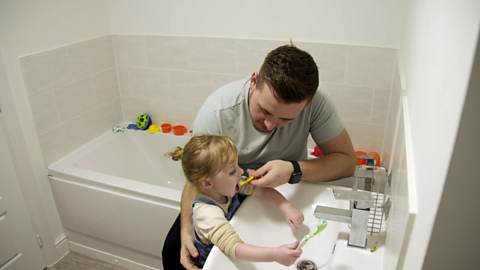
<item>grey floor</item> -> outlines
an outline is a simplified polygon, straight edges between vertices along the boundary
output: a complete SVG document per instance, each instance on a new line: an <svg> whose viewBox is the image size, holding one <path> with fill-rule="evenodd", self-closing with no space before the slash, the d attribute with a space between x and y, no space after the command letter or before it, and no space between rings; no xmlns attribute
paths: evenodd
<svg viewBox="0 0 480 270"><path fill-rule="evenodd" d="M123 268L107 263L101 261L90 257L73 252L69 252L68 254L52 267L47 270L126 270Z"/></svg>

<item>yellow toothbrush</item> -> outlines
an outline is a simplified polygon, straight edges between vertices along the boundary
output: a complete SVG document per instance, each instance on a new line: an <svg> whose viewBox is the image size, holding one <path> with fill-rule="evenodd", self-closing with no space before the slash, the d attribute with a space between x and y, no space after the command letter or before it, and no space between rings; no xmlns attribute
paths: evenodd
<svg viewBox="0 0 480 270"><path fill-rule="evenodd" d="M254 176L251 176L251 177L244 181L240 183L240 186L242 186L250 181L254 179Z"/></svg>

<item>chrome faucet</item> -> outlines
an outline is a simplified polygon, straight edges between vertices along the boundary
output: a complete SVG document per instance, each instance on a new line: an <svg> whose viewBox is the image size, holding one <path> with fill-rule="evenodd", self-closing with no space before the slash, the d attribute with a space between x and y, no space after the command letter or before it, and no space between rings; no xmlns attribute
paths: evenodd
<svg viewBox="0 0 480 270"><path fill-rule="evenodd" d="M350 200L350 208L349 210L317 205L313 215L319 219L326 219L332 221L341 222L351 224L350 233L348 240L348 245L355 247L366 248L367 232L371 206L375 207L373 198L371 192L367 191L358 191L357 186L358 178L370 179L374 180L374 174L373 169L377 168L382 170L386 170L383 168L370 165L362 165L357 167L354 175L355 179L352 190L340 189L332 189L335 199Z"/></svg>

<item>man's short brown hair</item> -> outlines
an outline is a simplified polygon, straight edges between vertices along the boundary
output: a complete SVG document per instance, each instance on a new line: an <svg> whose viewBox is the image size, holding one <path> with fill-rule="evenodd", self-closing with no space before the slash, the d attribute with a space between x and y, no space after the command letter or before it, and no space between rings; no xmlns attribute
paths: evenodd
<svg viewBox="0 0 480 270"><path fill-rule="evenodd" d="M298 48L291 44L287 44L279 47L270 52L266 57L259 72L258 85L269 84L273 87L274 95L280 102L289 103L299 103L306 100L311 101L319 85L319 76L317 66L313 58L309 53Z"/></svg>

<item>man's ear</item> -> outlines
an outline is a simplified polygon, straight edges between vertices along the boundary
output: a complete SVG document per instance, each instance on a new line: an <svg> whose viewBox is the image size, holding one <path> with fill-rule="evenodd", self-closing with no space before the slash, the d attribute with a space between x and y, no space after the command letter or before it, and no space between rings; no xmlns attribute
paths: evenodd
<svg viewBox="0 0 480 270"><path fill-rule="evenodd" d="M253 90L257 84L258 82L258 73L256 72L254 72L251 77L250 85L250 89Z"/></svg>
<svg viewBox="0 0 480 270"><path fill-rule="evenodd" d="M199 184L200 186L200 188L205 189L209 189L214 185L207 179L209 178L204 178L206 179L201 180Z"/></svg>

